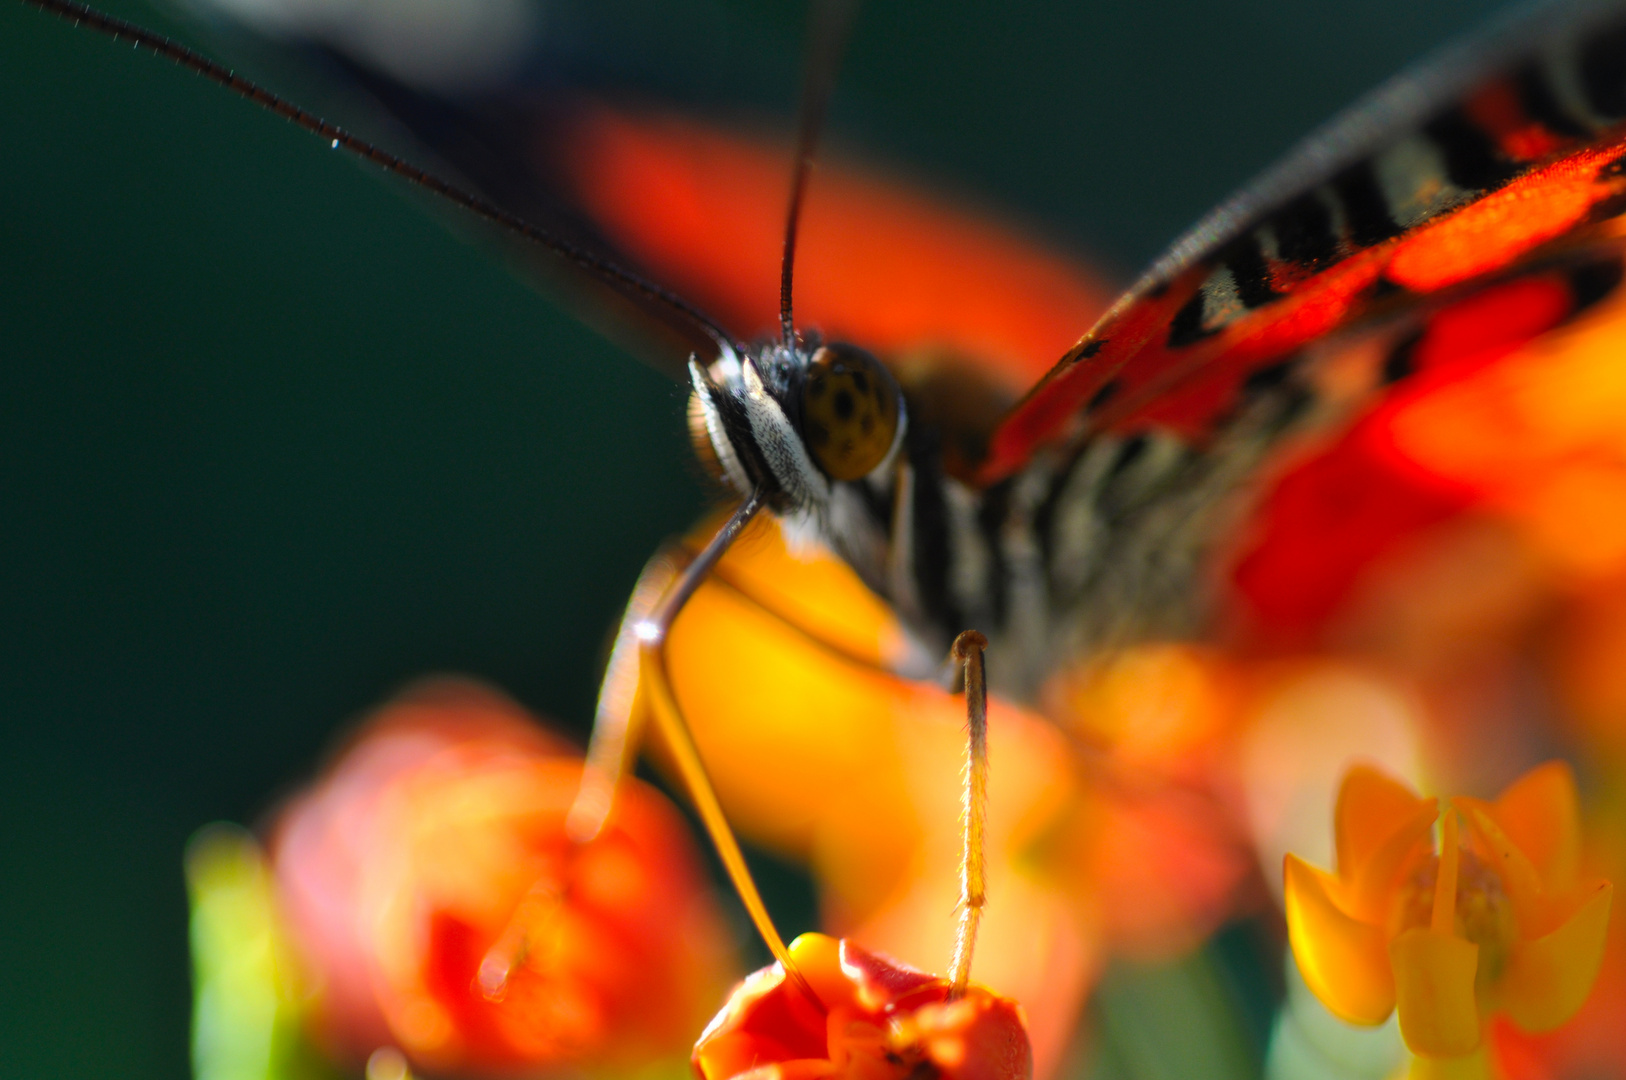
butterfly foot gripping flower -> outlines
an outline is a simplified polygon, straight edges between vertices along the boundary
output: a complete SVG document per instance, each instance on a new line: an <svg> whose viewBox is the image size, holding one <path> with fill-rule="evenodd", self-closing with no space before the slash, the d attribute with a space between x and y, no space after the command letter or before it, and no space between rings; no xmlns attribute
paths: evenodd
<svg viewBox="0 0 1626 1080"><path fill-rule="evenodd" d="M1484 1036L1488 1021L1498 1013L1524 1032L1551 1031L1575 1014L1591 991L1603 954L1612 886L1606 881L1583 882L1579 876L1579 812L1574 779L1567 766L1556 761L1531 770L1492 802L1456 797L1443 804L1420 796L1369 766L1353 768L1343 781L1335 814L1337 873L1328 874L1289 854L1285 859L1287 923L1292 950L1307 984L1333 1013L1356 1024L1378 1024L1398 1010L1402 1038L1415 1056L1413 1077L1489 1075Z"/></svg>
<svg viewBox="0 0 1626 1080"><path fill-rule="evenodd" d="M788 949L805 987L789 977L780 963L763 969L743 980L700 1038L691 1059L701 1080L938 1080L1031 1080L1032 1054L1020 1005L974 984L955 997L950 981L906 967L822 934L803 934Z"/></svg>

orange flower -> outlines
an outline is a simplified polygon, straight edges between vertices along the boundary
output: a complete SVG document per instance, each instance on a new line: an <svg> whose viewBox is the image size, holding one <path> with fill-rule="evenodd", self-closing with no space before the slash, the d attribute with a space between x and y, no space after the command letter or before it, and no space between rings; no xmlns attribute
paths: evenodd
<svg viewBox="0 0 1626 1080"><path fill-rule="evenodd" d="M870 954L848 942L806 933L790 944L791 958L818 1000L818 1004L776 964L756 972L741 983L695 1045L692 1060L701 1080L836 1080L903 1080L927 1074L947 1080L1029 1080L1033 1072L1032 1054L1020 1005L973 984L959 999L950 1000L950 982Z"/></svg>
<svg viewBox="0 0 1626 1080"><path fill-rule="evenodd" d="M907 643L892 616L846 567L828 556L794 557L771 522L758 519L691 599L668 637L673 685L729 817L746 839L811 865L819 881L823 928L927 970L947 963L955 932L966 714L964 700L931 683L898 677L885 668L910 664ZM1219 724L1208 697L1226 692L1198 652L1169 648L1121 659L1133 672L1110 665L1059 692L1071 707L1091 710L1090 724L1067 729L1034 712L994 699L989 706L988 896L972 973L978 981L1025 1004L1038 1076L1053 1072L1076 1028L1083 999L1112 951L1164 956L1197 942L1226 909L1248 867L1247 855L1209 801L1189 796L1196 783L1097 784L1107 744L1117 760L1131 759L1139 779L1174 758L1194 764ZM1191 688L1200 701L1148 700L1120 692L1120 683L1141 676Z"/></svg>
<svg viewBox="0 0 1626 1080"><path fill-rule="evenodd" d="M319 1036L335 1051L358 1060L383 1044L399 1046L416 1064L437 1071L506 1070L549 1066L628 1065L682 1052L722 987L728 965L724 931L683 821L657 792L629 780L599 838L581 847L567 841L564 824L583 766L566 744L542 732L512 702L476 685L442 681L420 687L381 709L320 781L285 808L274 831L272 849L278 893L294 939L317 983Z"/></svg>
<svg viewBox="0 0 1626 1080"><path fill-rule="evenodd" d="M1307 984L1333 1013L1356 1024L1378 1024L1398 1009L1402 1036L1419 1061L1413 1075L1443 1068L1477 1076L1488 1070L1483 1048L1487 1023L1502 1013L1518 1030L1548 1031L1570 1019L1587 999L1601 963L1612 889L1608 882L1579 880L1580 825L1574 778L1566 765L1556 762L1533 769L1491 803L1457 796L1444 808L1370 767L1356 767L1344 778L1335 813L1337 874L1323 873L1290 853L1285 860L1287 921L1292 950ZM1437 855L1431 837L1438 818L1441 837Z"/></svg>

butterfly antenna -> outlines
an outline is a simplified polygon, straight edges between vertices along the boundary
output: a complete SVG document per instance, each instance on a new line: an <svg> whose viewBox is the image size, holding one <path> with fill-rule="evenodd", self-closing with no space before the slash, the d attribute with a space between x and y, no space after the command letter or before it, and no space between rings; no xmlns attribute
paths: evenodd
<svg viewBox="0 0 1626 1080"><path fill-rule="evenodd" d="M793 284L796 244L804 195L840 62L857 7L857 0L828 0L814 5L810 17L810 45L803 77L795 158L782 255L780 290L780 317L783 345L794 349Z"/></svg>
<svg viewBox="0 0 1626 1080"><path fill-rule="evenodd" d="M166 59L229 90L272 113L398 177L444 199L526 241L544 247L625 296L652 302L676 327L701 333L722 352L742 353L743 347L719 324L675 294L602 257L569 242L483 198L425 170L329 122L187 46L139 26L71 0L21 0L34 7Z"/></svg>

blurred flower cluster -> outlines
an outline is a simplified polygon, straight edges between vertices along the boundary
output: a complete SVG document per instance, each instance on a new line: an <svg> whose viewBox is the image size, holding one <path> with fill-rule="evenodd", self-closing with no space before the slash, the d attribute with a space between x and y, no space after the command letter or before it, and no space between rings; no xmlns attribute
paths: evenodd
<svg viewBox="0 0 1626 1080"><path fill-rule="evenodd" d="M414 686L366 720L318 781L279 810L262 849L248 834L216 827L200 835L189 856L196 977L196 1062L198 1077L295 1076L313 1059L342 1075L410 1068L434 1075L498 1075L552 1072L621 1074L667 1063L680 1073L694 1038L736 974L733 947L687 826L663 795L632 779L621 788L600 834L590 845L573 844L564 826L583 771L579 753L496 692L461 680L439 680ZM238 1004L251 996L260 1003L246 1015Z"/></svg>
<svg viewBox="0 0 1626 1080"><path fill-rule="evenodd" d="M954 1001L941 980L955 936L965 704L951 693L889 673L910 648L890 613L832 558L790 554L771 521L757 522L695 595L670 636L672 681L729 816L748 843L809 868L825 932L792 948L824 1011L778 966L749 977L724 1001L735 949L681 817L654 789L629 781L599 840L573 845L563 826L582 771L580 753L489 690L442 682L387 704L263 835L209 831L191 853L199 1078L304 1076L319 1068L373 1076L643 1075L691 1066L708 1080L830 1077L1275 1077L1501 1076L1512 1080L1626 1076L1626 934L1610 913L1610 882L1626 876L1626 410L1626 305L1612 300L1557 331L1481 341L1467 312L1450 357L1420 357L1414 381L1334 435L1284 455L1212 576L1213 632L1201 642L1151 642L1105 651L1056 674L1034 704L991 702L987 908L968 997Z"/></svg>

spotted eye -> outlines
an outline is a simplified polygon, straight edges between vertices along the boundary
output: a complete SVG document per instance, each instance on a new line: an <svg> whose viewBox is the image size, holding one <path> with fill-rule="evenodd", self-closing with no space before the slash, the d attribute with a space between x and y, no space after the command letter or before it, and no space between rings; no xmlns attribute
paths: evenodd
<svg viewBox="0 0 1626 1080"><path fill-rule="evenodd" d="M873 356L852 346L835 344L818 348L808 364L802 394L803 435L813 460L833 481L855 481L875 469L885 458L894 441L899 421L899 390L893 377Z"/></svg>

